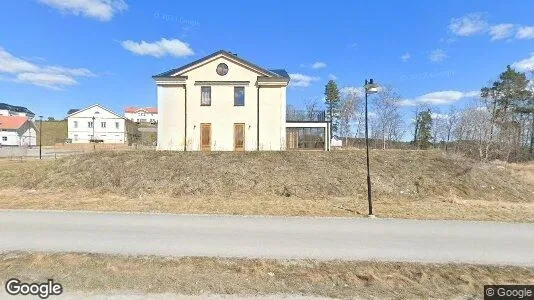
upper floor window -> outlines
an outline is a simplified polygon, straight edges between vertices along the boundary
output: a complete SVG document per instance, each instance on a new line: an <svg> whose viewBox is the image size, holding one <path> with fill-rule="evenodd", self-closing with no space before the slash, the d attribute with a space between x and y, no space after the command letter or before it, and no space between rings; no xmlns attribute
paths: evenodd
<svg viewBox="0 0 534 300"><path fill-rule="evenodd" d="M245 98L244 91L244 87L234 87L234 106L244 106L245 104Z"/></svg>
<svg viewBox="0 0 534 300"><path fill-rule="evenodd" d="M211 87L209 86L202 86L201 89L201 106L210 106L211 104Z"/></svg>
<svg viewBox="0 0 534 300"><path fill-rule="evenodd" d="M74 128L78 128L78 121L74 121L73 124Z"/></svg>
<svg viewBox="0 0 534 300"><path fill-rule="evenodd" d="M119 122L115 122L115 128L118 129L119 129Z"/></svg>
<svg viewBox="0 0 534 300"><path fill-rule="evenodd" d="M106 122L101 122L101 128L106 128Z"/></svg>
<svg viewBox="0 0 534 300"><path fill-rule="evenodd" d="M90 121L88 123L88 128L93 128L93 123L94 122Z"/></svg>

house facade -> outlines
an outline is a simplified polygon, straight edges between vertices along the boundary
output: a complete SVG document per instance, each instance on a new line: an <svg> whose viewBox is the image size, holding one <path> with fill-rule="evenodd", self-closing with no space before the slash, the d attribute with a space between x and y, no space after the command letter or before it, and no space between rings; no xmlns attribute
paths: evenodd
<svg viewBox="0 0 534 300"><path fill-rule="evenodd" d="M35 126L27 116L8 116L0 115L0 146L35 146L37 134Z"/></svg>
<svg viewBox="0 0 534 300"><path fill-rule="evenodd" d="M94 104L86 108L78 110L67 116L68 132L68 137L72 143L89 143L93 141L97 141L105 143L126 143L127 141L126 128L125 119L121 116L106 108L98 104Z"/></svg>
<svg viewBox="0 0 534 300"><path fill-rule="evenodd" d="M276 151L285 150L287 146L286 135L287 128L286 111L286 91L290 78L285 70L267 70L241 58L233 53L221 50L184 66L155 76L157 91L159 117L157 147L160 150L199 151L246 151L269 150ZM328 137L324 136L323 149L327 149L326 142ZM328 123L324 122L321 126L326 128ZM290 126L299 126L295 122Z"/></svg>
<svg viewBox="0 0 534 300"><path fill-rule="evenodd" d="M150 123L154 124L158 123L158 113L157 108L151 107L138 108L136 107L126 107L125 110L124 114L125 118L137 123Z"/></svg>

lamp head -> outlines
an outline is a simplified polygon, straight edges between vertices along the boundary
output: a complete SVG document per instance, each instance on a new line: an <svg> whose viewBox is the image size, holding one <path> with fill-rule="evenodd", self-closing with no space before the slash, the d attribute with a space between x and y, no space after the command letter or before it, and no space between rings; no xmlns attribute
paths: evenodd
<svg viewBox="0 0 534 300"><path fill-rule="evenodd" d="M373 79L370 79L368 82L366 79L364 89L365 87L365 92L368 94L372 94L377 93L379 89L377 84L375 84Z"/></svg>

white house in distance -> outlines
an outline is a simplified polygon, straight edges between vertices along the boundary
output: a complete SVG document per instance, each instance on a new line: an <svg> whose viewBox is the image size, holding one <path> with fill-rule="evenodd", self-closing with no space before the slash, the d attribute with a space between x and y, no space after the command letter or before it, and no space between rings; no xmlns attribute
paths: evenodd
<svg viewBox="0 0 534 300"><path fill-rule="evenodd" d="M36 146L36 135L37 133L34 124L30 121L28 117L24 116L5 116L1 115L0 118L0 146Z"/></svg>
<svg viewBox="0 0 534 300"><path fill-rule="evenodd" d="M121 116L106 108L98 104L94 104L86 108L75 111L67 116L68 132L68 137L72 143L89 143L92 141L101 141L105 143L125 143L127 140L125 119Z"/></svg>
<svg viewBox="0 0 534 300"><path fill-rule="evenodd" d="M158 122L158 113L157 108L151 107L138 108L136 107L127 107L124 114L125 118L137 123L153 123L153 124Z"/></svg>
<svg viewBox="0 0 534 300"><path fill-rule="evenodd" d="M312 149L329 150L329 123L323 119L307 118L287 120L286 115L286 91L290 78L285 70L267 70L241 58L233 53L221 50L184 66L152 77L156 80L159 118L157 144L158 150L203 151L248 151L263 150Z"/></svg>
<svg viewBox="0 0 534 300"><path fill-rule="evenodd" d="M12 105L5 103L0 103L0 116L26 116L31 121L33 121L35 114L25 107Z"/></svg>

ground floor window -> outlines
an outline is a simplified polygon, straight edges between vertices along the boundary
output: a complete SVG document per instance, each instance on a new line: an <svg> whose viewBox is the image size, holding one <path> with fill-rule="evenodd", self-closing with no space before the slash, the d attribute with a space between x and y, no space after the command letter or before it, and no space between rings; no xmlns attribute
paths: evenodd
<svg viewBox="0 0 534 300"><path fill-rule="evenodd" d="M287 149L318 149L325 150L325 128L311 127L298 127L296 128L286 128L286 133Z"/></svg>

